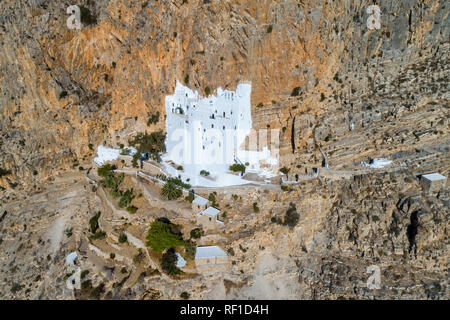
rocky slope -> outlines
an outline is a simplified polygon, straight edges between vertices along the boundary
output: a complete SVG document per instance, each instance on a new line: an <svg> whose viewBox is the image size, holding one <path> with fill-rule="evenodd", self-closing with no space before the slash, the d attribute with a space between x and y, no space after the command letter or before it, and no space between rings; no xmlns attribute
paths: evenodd
<svg viewBox="0 0 450 320"><path fill-rule="evenodd" d="M144 288L131 281L128 290L113 293L124 298L179 298L179 290L192 287L191 296L197 298L399 298L448 298L448 189L436 195L424 194L417 183L417 174L436 171L449 176L449 4L445 1L420 0L379 1L381 12L381 30L368 30L366 9L373 1L280 0L276 1L233 0L82 1L84 27L80 30L68 30L66 8L73 3L69 1L23 1L5 0L0 3L0 168L8 172L0 178L1 251L2 297L53 298L71 297L70 293L61 291L52 279L62 277L61 261L68 252L82 246L84 229L90 216L108 207L80 167L89 168L98 144L120 146L136 133L164 129L164 97L173 92L177 79L202 92L219 87L234 89L239 81L252 81L252 115L255 128L280 128L280 162L291 169L290 174L304 174L306 169L320 167L323 151L331 168L320 172L318 179L304 182L285 191L248 189L218 192L223 204L231 204L228 213L237 223L227 226L221 245L234 250L230 274L210 283L208 278L175 280L166 278L145 280ZM291 202L295 203L302 218L293 230L271 222L271 217L285 212ZM377 264L382 270L383 288L374 292L366 288L366 266ZM394 161L391 167L380 171L361 168L360 162L375 157L388 157ZM73 238L53 237L69 226L75 229ZM28 242L35 241L44 248L33 260L27 255L37 247ZM417 217L417 235L413 240L407 232ZM232 194L245 195L242 205L233 204ZM148 124L148 119L158 111L161 115L157 124ZM74 199L84 199L88 205L61 196L71 192ZM256 201L261 209L259 214L252 213L251 204ZM134 222L146 229L148 222ZM24 277L17 281L18 269ZM145 218L156 218L158 211ZM94 282L107 281L99 276Z"/></svg>

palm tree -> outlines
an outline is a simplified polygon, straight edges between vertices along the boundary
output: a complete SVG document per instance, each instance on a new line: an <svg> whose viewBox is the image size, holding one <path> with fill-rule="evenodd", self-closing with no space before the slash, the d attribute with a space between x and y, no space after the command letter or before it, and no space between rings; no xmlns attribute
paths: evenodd
<svg viewBox="0 0 450 320"><path fill-rule="evenodd" d="M169 200L174 200L180 198L182 195L182 190L177 187L176 185L171 182L167 182L163 187L160 194Z"/></svg>

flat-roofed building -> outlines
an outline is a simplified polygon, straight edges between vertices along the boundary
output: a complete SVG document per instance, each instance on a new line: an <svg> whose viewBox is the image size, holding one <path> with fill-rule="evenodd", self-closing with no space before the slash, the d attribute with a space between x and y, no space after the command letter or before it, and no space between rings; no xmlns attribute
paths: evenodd
<svg viewBox="0 0 450 320"><path fill-rule="evenodd" d="M437 192L439 191L446 186L447 178L444 176L438 173L432 173L430 174L426 174L421 176L420 181L420 183L422 187L425 191L433 192Z"/></svg>
<svg viewBox="0 0 450 320"><path fill-rule="evenodd" d="M212 229L213 229L224 226L224 223L218 219L219 213L220 215L220 210L219 210L211 206L200 212L197 216L197 223L202 226L205 230Z"/></svg>
<svg viewBox="0 0 450 320"><path fill-rule="evenodd" d="M228 256L220 247L216 246L204 246L202 247L197 247L195 257L195 261L196 267L208 266L228 264Z"/></svg>

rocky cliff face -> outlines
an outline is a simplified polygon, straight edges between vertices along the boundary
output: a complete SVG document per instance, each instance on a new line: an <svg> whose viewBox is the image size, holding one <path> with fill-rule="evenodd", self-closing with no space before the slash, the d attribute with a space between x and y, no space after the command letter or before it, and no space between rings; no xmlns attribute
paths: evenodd
<svg viewBox="0 0 450 320"><path fill-rule="evenodd" d="M449 162L448 97L449 55L449 4L444 0L378 1L381 11L381 29L369 30L366 24L369 17L366 10L372 1L217 0L101 1L23 1L5 0L0 3L0 169L10 172L0 177L1 206L48 188L54 176L90 163L99 144L118 146L136 133L164 129L164 96L173 93L176 79L201 92L219 87L233 89L239 81L252 81L252 114L255 128L280 128L281 163L295 173L304 173L305 168L320 166L323 150L332 169L349 171L329 173L328 179L339 185L338 197L329 195L325 212L319 220L312 219L306 229L312 243L321 244L320 252L279 264L282 270L297 270L289 276L299 277L299 286L280 293L277 297L337 298L357 295L359 291L338 276L346 273L339 266L361 275L365 270L350 267L363 255L378 259L387 266L405 262L400 258L386 258L386 249L372 249L387 241L391 249L410 246L405 231L415 213L420 226L415 242L423 242L422 261L401 267L420 270L417 277L428 284L437 282L441 290L413 292L409 297L448 297L442 282L446 273L439 256L448 256L444 243L448 243L448 201L421 196L417 185L413 196L396 189L369 191L370 180L388 188L391 176L369 176L362 179L369 186L354 190L350 179L357 179L361 172L351 172L356 164L369 157L390 156L409 178L430 170L448 174ZM67 26L66 8L73 4L82 5L82 30L70 30ZM287 235L278 234L269 244L273 247L290 246L297 236L292 232ZM241 267L245 273L261 276L267 273L249 264ZM286 206L297 197L288 192L275 199ZM250 297L257 291L242 284L244 291L233 294ZM149 118L158 111L161 115L157 124L148 124ZM269 198L259 206L270 208L274 195L269 191ZM260 264L276 265L268 254ZM379 297L394 297L395 293L386 290ZM400 230L401 240L391 233L393 227ZM436 266L426 275L419 273L431 266ZM374 211L380 220L375 221L368 213ZM420 209L409 209L413 203L420 203ZM265 238L267 233L261 230L258 237ZM307 190L315 189L314 184L303 187ZM304 265L322 267L312 270Z"/></svg>

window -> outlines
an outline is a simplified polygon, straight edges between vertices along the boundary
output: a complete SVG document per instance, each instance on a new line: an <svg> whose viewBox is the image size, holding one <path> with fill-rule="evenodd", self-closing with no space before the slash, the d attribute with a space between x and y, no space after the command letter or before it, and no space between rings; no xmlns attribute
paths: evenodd
<svg viewBox="0 0 450 320"><path fill-rule="evenodd" d="M223 117L227 116L226 115L225 111L224 113L223 111Z"/></svg>
<svg viewBox="0 0 450 320"><path fill-rule="evenodd" d="M225 130L225 126L223 126L223 130Z"/></svg>
<svg viewBox="0 0 450 320"><path fill-rule="evenodd" d="M211 124L211 128L214 128L214 126L215 125Z"/></svg>

